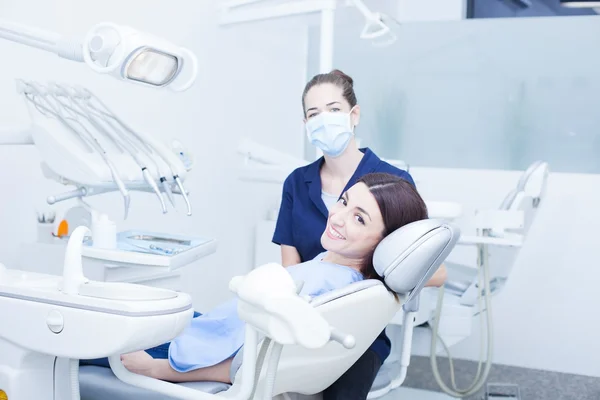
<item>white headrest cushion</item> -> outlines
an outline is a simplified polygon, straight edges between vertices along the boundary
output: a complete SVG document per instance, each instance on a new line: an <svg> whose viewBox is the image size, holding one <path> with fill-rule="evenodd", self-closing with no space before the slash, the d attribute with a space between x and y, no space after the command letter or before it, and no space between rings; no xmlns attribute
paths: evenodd
<svg viewBox="0 0 600 400"><path fill-rule="evenodd" d="M375 270L392 290L399 294L405 294L416 288L425 284L443 262L454 246L460 235L460 231L455 227L441 220L431 219L425 219L406 225L393 232L383 239L374 252L373 261Z"/></svg>

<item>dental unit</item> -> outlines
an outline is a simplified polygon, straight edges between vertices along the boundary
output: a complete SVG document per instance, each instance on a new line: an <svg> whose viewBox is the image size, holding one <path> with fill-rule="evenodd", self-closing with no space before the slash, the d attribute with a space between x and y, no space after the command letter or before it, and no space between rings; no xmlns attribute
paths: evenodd
<svg viewBox="0 0 600 400"><path fill-rule="evenodd" d="M124 198L124 215L127 219L130 203L130 190L151 191L157 195L162 213L167 213L163 192L174 207L173 193L180 194L186 203L187 214L191 216L191 205L183 184L186 175L192 168L191 164L182 162L183 151L176 153L147 134L136 131L130 127L114 113L97 97L87 89L54 83L46 85L19 80L17 85L19 93L24 97L33 120L39 120L39 114L48 117L43 121L32 124L20 144L35 144L42 156L45 175L63 184L78 186L75 190L48 197L47 202L53 204L73 198L83 198L118 190ZM53 129L50 134L48 126Z"/></svg>
<svg viewBox="0 0 600 400"><path fill-rule="evenodd" d="M230 288L239 298L238 314L246 323L246 340L243 348L234 358L231 369L233 384L213 382L189 382L181 384L172 384L133 374L122 367L117 356L110 359L112 372L106 368L94 366L82 366L80 370L81 395L83 400L97 400L109 398L123 400L143 398L148 400L171 399L216 399L221 398L244 399L319 399L321 393L358 359L394 315L401 309L405 309L405 367L409 365L412 322L419 305L418 299L420 291L455 245L460 235L456 227L439 220L425 220L404 226L391 234L378 245L374 257L375 268L392 290L400 296L398 302L379 280L365 280L308 300L295 294L302 282L295 282L281 265L270 263L257 267L244 277L231 279Z"/></svg>
<svg viewBox="0 0 600 400"><path fill-rule="evenodd" d="M473 234L462 234L454 250L473 249L474 260L468 264L453 262L452 255L444 262L448 270L448 280L442 288L426 288L421 295L421 308L415 318L415 329L413 337L413 350L415 354L429 357L435 380L444 394L435 394L431 392L405 388L401 386L405 378L405 372L402 366L402 352L397 333L402 327L402 313L395 316L387 329L392 343L392 352L381 368L369 395L369 399L379 398L390 391L417 399L422 398L446 400L471 396L482 389L487 380L493 360L493 311L492 297L499 294L509 278L512 269L526 241L527 235L544 200L550 171L547 162L535 161L523 172L514 188L509 191L497 209L478 209L470 216L465 216L467 225L474 230ZM480 357L476 374L470 386L459 389L454 378L454 369L449 348L471 337L473 319L477 315L480 320L480 327L486 329L486 337L481 338ZM449 384L443 381L439 371L437 357L445 354L449 358L452 378Z"/></svg>
<svg viewBox="0 0 600 400"><path fill-rule="evenodd" d="M183 211L189 216L193 212L184 182L193 166L193 155L177 141L170 147L147 133L136 130L122 119L87 88L56 83L43 84L19 80L17 86L19 93L23 96L33 122L28 130L23 130L20 144L35 145L42 160L41 166L45 177L67 186L74 186L73 190L50 196L45 200L51 205L73 199L76 203L54 219L51 237L47 225L38 224L38 229L43 231L37 242L24 244L20 268L29 272L59 274L64 261L65 240L76 226L86 226L92 230L92 236L84 240L84 271L92 279L102 281L124 281L174 289L178 289L181 278L181 268L216 251L216 241L204 238L135 230L118 232L114 223L107 215L96 210L85 200L90 197L117 191L123 196L125 219L131 206L130 191L154 193L159 201L159 210L163 213L167 212L167 200L176 211L175 196L181 196L185 203ZM6 140L0 137L0 144L15 144Z"/></svg>

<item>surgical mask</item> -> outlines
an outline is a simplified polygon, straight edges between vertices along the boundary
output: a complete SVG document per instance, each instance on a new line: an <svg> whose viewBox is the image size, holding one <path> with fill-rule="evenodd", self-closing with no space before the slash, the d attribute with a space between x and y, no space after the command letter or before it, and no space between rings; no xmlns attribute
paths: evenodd
<svg viewBox="0 0 600 400"><path fill-rule="evenodd" d="M310 119L306 123L306 130L308 139L310 143L323 151L323 153L331 157L338 157L345 151L354 133L350 113L335 112L323 112Z"/></svg>

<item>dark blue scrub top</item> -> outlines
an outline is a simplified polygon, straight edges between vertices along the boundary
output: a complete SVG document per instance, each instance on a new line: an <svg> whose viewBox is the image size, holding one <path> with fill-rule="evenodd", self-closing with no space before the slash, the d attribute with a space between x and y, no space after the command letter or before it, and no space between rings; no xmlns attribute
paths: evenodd
<svg viewBox="0 0 600 400"><path fill-rule="evenodd" d="M302 262L313 259L319 254L325 251L321 245L320 239L326 226L328 215L328 210L322 199L322 187L320 175L320 170L325 158L321 157L311 164L298 168L289 175L284 183L281 203L275 231L272 241L277 244L293 246L298 250ZM383 161L369 149L359 149L365 154L356 170L344 189L342 193L349 189L359 179L367 173L380 172L389 173L400 177L408 181L415 187L414 181L408 172L397 168ZM370 348L380 357L382 363L390 355L391 343L383 331Z"/></svg>

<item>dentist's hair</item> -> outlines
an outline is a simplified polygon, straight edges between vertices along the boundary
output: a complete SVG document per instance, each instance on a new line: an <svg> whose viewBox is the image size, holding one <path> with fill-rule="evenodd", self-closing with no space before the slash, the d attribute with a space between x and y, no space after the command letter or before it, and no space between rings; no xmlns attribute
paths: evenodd
<svg viewBox="0 0 600 400"><path fill-rule="evenodd" d="M384 229L381 240L391 233L403 226L421 220L428 218L428 211L425 202L412 184L406 180L394 175L385 173L371 173L365 175L357 181L366 185L378 204L383 219ZM374 279L383 280L377 273L373 265L373 256L375 248L364 259L361 271L365 279Z"/></svg>
<svg viewBox="0 0 600 400"><path fill-rule="evenodd" d="M349 104L352 109L357 103L357 99L354 90L353 83L353 79L340 70L336 69L328 73L315 75L305 86L302 97L302 101L303 113L306 113L305 100L306 95L312 87L327 83L332 84L342 89L342 94L344 98Z"/></svg>

